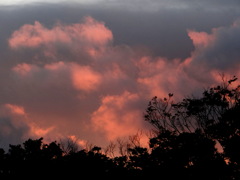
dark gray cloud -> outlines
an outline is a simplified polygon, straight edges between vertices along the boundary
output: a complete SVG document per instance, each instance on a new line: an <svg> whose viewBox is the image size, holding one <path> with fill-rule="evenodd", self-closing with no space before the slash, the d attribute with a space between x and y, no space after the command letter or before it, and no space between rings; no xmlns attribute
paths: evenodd
<svg viewBox="0 0 240 180"><path fill-rule="evenodd" d="M186 7L185 9L171 8L164 8L159 5L159 11L145 11L140 9L134 10L131 8L126 8L116 5L119 4L126 5L130 4L138 6L142 6L142 4L161 4L156 1L138 1L134 4L132 1L128 2L112 1L114 2L105 2L106 6L99 3L94 6L87 5L67 4L54 4L50 5L46 4L38 5L31 5L13 8L7 8L0 11L0 23L5 24L0 33L5 37L9 37L12 32L24 24L31 24L36 20L49 27L59 21L66 23L74 23L79 22L81 18L88 15L93 17L98 20L105 22L107 27L111 29L114 34L114 42L117 44L142 45L148 46L155 54L172 58L184 58L188 57L193 49L191 42L187 36L186 29L195 29L201 31L209 31L214 27L224 26L229 24L239 16L239 11L233 11L226 7L224 9L228 12L222 11L207 10L207 2L191 2L183 1L178 4L184 3L190 6L194 6L195 8ZM214 2L208 4L213 7L216 4L216 9L221 6ZM174 1L168 3L163 1L162 4L173 4ZM200 4L202 8L197 8ZM233 4L232 7L238 7ZM230 2L227 6L231 6ZM170 5L165 6L170 7Z"/></svg>
<svg viewBox="0 0 240 180"><path fill-rule="evenodd" d="M222 70L234 67L238 65L239 64L240 54L240 35L239 37L240 31L240 22L239 20L234 22L234 25L233 25L229 27L224 27L214 30L213 34L211 35L215 37L215 39L212 45L209 45L209 47L205 48L201 54L202 58L200 56L198 61L203 61L207 62L207 64L213 68L217 68Z"/></svg>
<svg viewBox="0 0 240 180"><path fill-rule="evenodd" d="M21 142L28 136L30 136L30 132L31 130L29 125L25 122L23 117L24 115L24 109L20 108L19 106L7 104L2 105L1 103L0 110L0 144L1 148L8 149L10 143L11 144L17 144Z"/></svg>
<svg viewBox="0 0 240 180"><path fill-rule="evenodd" d="M212 29L212 31L208 33L204 32L197 32L189 33L189 35L193 41L195 46L195 50L192 57L193 59L192 63L195 67L201 64L206 66L206 71L209 69L215 69L221 71L226 71L231 70L235 67L236 68L240 68L238 67L240 55L240 41L239 37L240 31L240 20L238 19L228 26L224 26Z"/></svg>

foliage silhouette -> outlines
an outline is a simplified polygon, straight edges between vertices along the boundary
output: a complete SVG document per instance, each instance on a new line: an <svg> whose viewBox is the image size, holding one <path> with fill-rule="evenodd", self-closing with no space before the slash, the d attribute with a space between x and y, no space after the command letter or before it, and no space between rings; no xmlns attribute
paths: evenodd
<svg viewBox="0 0 240 180"><path fill-rule="evenodd" d="M61 145L55 141L48 144L43 143L43 138L34 140L30 138L22 144L16 145L9 145L8 153L0 148L0 177L3 178L33 178L32 174L39 178L54 177L55 179L64 177L73 178L83 177L94 178L110 177L113 178L123 178L127 177L138 178L145 178L158 177L162 179L183 179L196 180L200 179L223 180L240 179L240 173L240 86L230 88L238 78L234 77L228 81L225 81L222 85L207 89L203 92L202 97L196 98L197 97L186 98L177 103L173 103L173 94L170 93L167 98L160 99L155 96L149 103L144 116L145 120L152 125L155 136L149 139L149 147L141 147L139 142L134 142L135 137L130 138L132 142L132 147L118 139L120 156L114 157L113 149L117 146L111 143L110 150L111 158L102 152L102 148L94 146L88 150L85 149L79 150L74 142L68 141L66 146ZM127 149L125 154L125 144Z"/></svg>

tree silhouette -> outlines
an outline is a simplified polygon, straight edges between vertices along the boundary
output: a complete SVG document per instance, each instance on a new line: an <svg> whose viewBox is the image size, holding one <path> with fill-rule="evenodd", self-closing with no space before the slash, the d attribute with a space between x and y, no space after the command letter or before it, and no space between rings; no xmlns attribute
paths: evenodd
<svg viewBox="0 0 240 180"><path fill-rule="evenodd" d="M177 103L173 103L172 98L173 94L169 94L168 98L159 99L156 95L150 102L147 109L145 115L145 120L154 126L159 133L163 130L168 130L173 131L177 133L186 132L193 132L197 129L201 129L202 131L206 131L210 126L218 124L223 117L225 113L230 114L236 118L237 118L238 108L239 104L240 88L238 85L236 88L230 89L230 85L238 79L234 76L234 78L225 83L221 86L217 86L204 91L202 97L198 98L190 97L192 98L186 98L181 101ZM222 121L226 123L226 120L222 120Z"/></svg>
<svg viewBox="0 0 240 180"><path fill-rule="evenodd" d="M15 145L9 145L9 150L6 152L0 148L0 177L4 179L15 178L54 178L56 179L64 177L73 178L79 177L98 178L144 178L179 179L198 180L202 179L221 180L227 180L240 179L240 90L240 86L231 87L238 78L234 77L228 81L225 81L222 85L210 88L204 91L201 97L190 97L176 103L173 102L173 94L169 93L167 98L160 99L155 96L149 103L144 116L145 120L151 124L155 135L149 139L149 147L141 147L139 136L131 136L129 139L131 143L118 139L117 144L111 143L104 153L101 147L96 146L92 146L87 149L80 149L75 142L69 139L64 143L59 144L55 141L50 143L44 143L43 138L35 139L29 139L21 144ZM118 146L120 156L114 156L114 150ZM106 155L110 153L110 157Z"/></svg>
<svg viewBox="0 0 240 180"><path fill-rule="evenodd" d="M153 156L156 164L155 167L170 169L180 169L178 175L184 172L183 178L198 179L233 179L239 176L240 150L239 146L240 142L240 97L240 86L231 89L230 85L238 79L235 77L232 79L222 84L224 85L214 87L204 91L202 97L198 98L184 98L181 102L175 103L171 100L173 94L169 94L169 98L159 99L155 96L149 103L145 116L146 121L153 125L158 135L154 138L150 139L150 146L152 150L151 156ZM217 151L216 144L217 144L223 148L223 153ZM203 176L203 174L208 174L208 177Z"/></svg>

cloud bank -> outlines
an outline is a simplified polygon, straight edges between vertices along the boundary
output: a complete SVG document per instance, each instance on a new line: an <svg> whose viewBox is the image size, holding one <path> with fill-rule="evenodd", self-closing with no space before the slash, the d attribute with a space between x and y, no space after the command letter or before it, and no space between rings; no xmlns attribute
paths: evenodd
<svg viewBox="0 0 240 180"><path fill-rule="evenodd" d="M0 144L7 147L8 143L15 143L20 142L30 137L44 137L48 140L70 137L83 145L88 141L94 144L103 146L119 138L123 138L133 134L140 130L149 130L149 125L143 120L143 114L148 102L153 96L164 97L169 93L174 93L175 102L188 95L193 94L198 95L203 89L221 81L219 74L224 72L228 78L234 75L239 76L239 61L240 55L239 46L240 20L235 20L231 23L210 28L197 30L196 26L185 28L181 37L188 40L192 47L188 49L189 53L178 57L176 52L174 56L160 55L151 51L151 47L145 47L134 44L138 40L129 40L129 44L121 42L115 39L120 37L119 30L115 31L118 26L109 18L107 22L92 16L87 16L74 22L66 21L45 22L37 21L15 25L6 38L0 36L2 49L3 56L0 62L1 75L0 82L2 89L0 95ZM176 42L172 47L187 47L181 41L177 41L167 31L162 31L164 36L162 44ZM145 35L149 37L159 35L148 30ZM146 30L140 24L140 31ZM125 33L130 31L126 28ZM137 34L138 25L135 30ZM107 19L103 14L103 19Z"/></svg>

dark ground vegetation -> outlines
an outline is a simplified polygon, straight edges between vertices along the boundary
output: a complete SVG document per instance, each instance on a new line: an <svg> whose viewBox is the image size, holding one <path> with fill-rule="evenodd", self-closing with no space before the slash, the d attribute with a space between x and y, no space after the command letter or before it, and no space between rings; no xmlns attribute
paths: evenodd
<svg viewBox="0 0 240 180"><path fill-rule="evenodd" d="M73 147L67 150L57 142L52 142L48 144L43 144L43 138L34 140L30 139L19 145L10 145L7 152L0 148L0 178L7 178L12 177L30 179L39 178L48 178L52 177L57 178L65 177L79 179L86 177L103 178L101 177L120 178L129 177L136 178L141 177L146 178L153 177L157 179L181 179L198 180L202 179L221 180L240 179L240 86L233 86L235 77L219 86L205 90L201 97L196 98L194 97L186 98L176 104L172 100L173 94L169 94L167 98L162 99L154 97L149 103L144 116L145 120L151 124L155 135L149 139L149 148L143 147L138 145L132 146L127 149L127 154L113 157L107 156L100 147L94 146L88 150L84 149L78 150Z"/></svg>

